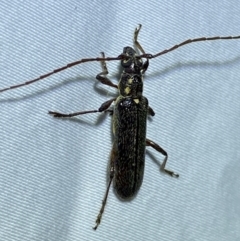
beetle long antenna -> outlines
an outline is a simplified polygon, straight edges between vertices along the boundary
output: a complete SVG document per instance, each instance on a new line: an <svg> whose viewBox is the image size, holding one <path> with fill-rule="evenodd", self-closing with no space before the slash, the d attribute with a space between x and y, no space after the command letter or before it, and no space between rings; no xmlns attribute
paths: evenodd
<svg viewBox="0 0 240 241"><path fill-rule="evenodd" d="M146 58L150 59L155 58L161 55L163 55L176 49L184 45L186 45L195 42L205 41L222 40L239 39L240 39L240 36L228 36L224 37L218 36L214 36L216 37L204 37L192 39L189 39L168 49L166 49L154 55L148 54L144 54L139 57Z"/></svg>
<svg viewBox="0 0 240 241"><path fill-rule="evenodd" d="M82 63L96 61L107 61L120 60L125 57L122 55L117 56L119 57L110 57L104 58L100 57L94 58L87 58L76 61L68 64L62 67L55 69L52 71L46 74L40 76L32 80L24 82L24 83L19 84L15 85L2 89L0 89L0 92L2 92L17 88L27 85L31 84L38 81L48 77L59 72L72 67L78 65Z"/></svg>
<svg viewBox="0 0 240 241"><path fill-rule="evenodd" d="M28 85L43 79L66 69L82 63L96 61L107 61L120 60L126 57L122 54L117 57L111 57L103 58L99 57L95 58L87 58L76 61L68 64L62 67L56 69L46 74L39 76L39 77L29 81L16 85L11 86L3 89L0 89L0 92L2 92L27 85ZM195 42L206 41L221 40L240 39L240 36L227 36L225 37L218 36L214 37L204 37L192 39L189 39L168 49L166 49L154 55L150 54L143 54L137 57L140 58L146 58L151 59L163 55L176 49L184 45L186 45Z"/></svg>

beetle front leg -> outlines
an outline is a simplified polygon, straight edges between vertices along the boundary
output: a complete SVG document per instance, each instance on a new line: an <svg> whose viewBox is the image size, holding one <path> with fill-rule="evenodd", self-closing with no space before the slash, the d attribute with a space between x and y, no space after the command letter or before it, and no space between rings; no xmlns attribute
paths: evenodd
<svg viewBox="0 0 240 241"><path fill-rule="evenodd" d="M164 149L154 142L148 139L146 139L146 146L150 146L159 152L163 155L165 156L165 158L161 166L161 171L163 171L173 177L179 177L179 174L176 173L172 171L165 168L167 162L168 156L167 152Z"/></svg>
<svg viewBox="0 0 240 241"><path fill-rule="evenodd" d="M144 55L145 53L145 52L140 44L137 39L138 39L138 35L142 26L143 25L139 24L139 27L135 29L134 36L134 44Z"/></svg>
<svg viewBox="0 0 240 241"><path fill-rule="evenodd" d="M137 48L139 50L144 54L145 54L145 52L141 45L138 41L138 35L142 26L143 25L139 24L139 27L135 29L134 36L134 40L133 38L134 44ZM147 59L143 64L143 66L141 68L141 73L143 74L145 73L147 69L149 64L149 60Z"/></svg>
<svg viewBox="0 0 240 241"><path fill-rule="evenodd" d="M102 83L103 84L113 87L118 89L118 85L117 85L113 83L112 82L111 80L106 77L106 76L108 73L108 71L107 66L105 61L101 61L102 73L101 71L98 75L97 73L96 79ZM105 56L104 52L101 52L102 58L105 58Z"/></svg>

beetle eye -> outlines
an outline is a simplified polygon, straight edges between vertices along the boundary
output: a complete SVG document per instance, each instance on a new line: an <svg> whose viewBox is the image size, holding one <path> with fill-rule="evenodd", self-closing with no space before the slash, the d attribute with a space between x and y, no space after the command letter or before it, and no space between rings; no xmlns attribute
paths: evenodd
<svg viewBox="0 0 240 241"><path fill-rule="evenodd" d="M127 67L131 66L133 62L133 59L131 58L125 58L127 59L123 59L121 62L122 67L126 68Z"/></svg>

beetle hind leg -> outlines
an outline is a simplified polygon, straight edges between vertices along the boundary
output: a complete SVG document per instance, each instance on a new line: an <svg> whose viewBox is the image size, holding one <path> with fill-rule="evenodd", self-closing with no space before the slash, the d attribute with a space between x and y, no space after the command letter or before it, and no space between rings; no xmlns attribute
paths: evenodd
<svg viewBox="0 0 240 241"><path fill-rule="evenodd" d="M111 152L110 163L110 170L108 184L104 197L103 202L102 200L102 205L96 220L96 224L93 228L95 231L97 228L100 224L103 213L106 205L109 191L112 181L114 177L114 165L117 154L116 150L114 146L114 144Z"/></svg>
<svg viewBox="0 0 240 241"><path fill-rule="evenodd" d="M164 149L154 142L148 139L146 139L146 146L150 146L159 152L163 155L165 156L165 158L161 166L161 171L162 171L173 177L179 177L179 174L176 173L170 170L165 168L167 162L168 156L167 152Z"/></svg>
<svg viewBox="0 0 240 241"><path fill-rule="evenodd" d="M96 220L96 224L93 228L95 231L97 228L100 224L101 220L106 204L109 191L112 181L113 177L113 173L112 176L110 173L110 177L106 192L104 198L102 202L102 205Z"/></svg>

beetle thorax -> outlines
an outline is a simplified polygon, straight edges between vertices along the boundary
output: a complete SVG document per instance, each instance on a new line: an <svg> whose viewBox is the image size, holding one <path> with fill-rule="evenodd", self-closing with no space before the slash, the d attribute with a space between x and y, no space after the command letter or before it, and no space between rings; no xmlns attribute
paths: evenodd
<svg viewBox="0 0 240 241"><path fill-rule="evenodd" d="M119 87L120 95L125 96L130 96L134 98L138 98L138 97L142 96L143 89L143 85L142 76L138 74L132 74L126 73L124 72L121 76L118 87Z"/></svg>

